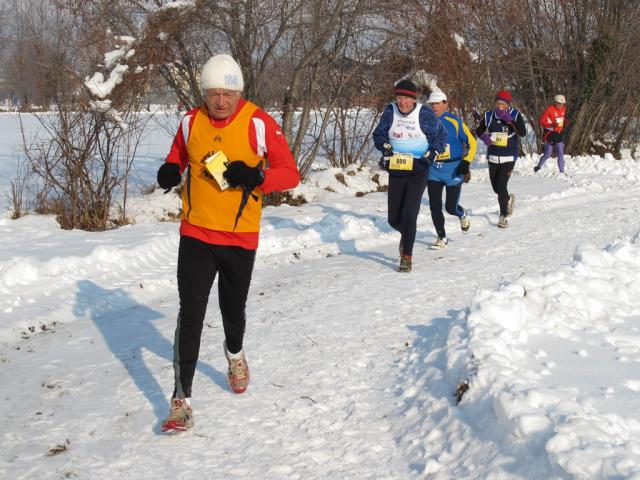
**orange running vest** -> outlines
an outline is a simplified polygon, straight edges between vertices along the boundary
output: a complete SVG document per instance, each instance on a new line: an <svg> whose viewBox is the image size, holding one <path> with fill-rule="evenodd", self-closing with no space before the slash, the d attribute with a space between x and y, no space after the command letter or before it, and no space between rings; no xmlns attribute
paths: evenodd
<svg viewBox="0 0 640 480"><path fill-rule="evenodd" d="M215 180L204 167L204 160L217 151L223 150L229 161L241 160L250 166L257 166L262 159L251 147L249 140L249 128L252 115L258 107L254 104L247 101L230 124L220 128L213 127L208 115L206 105L200 108L193 122L187 144L187 150L189 158L188 177L182 192L182 209L181 218L194 225L217 231L232 232L242 197L242 190L238 188L228 188L222 192ZM262 192L256 188L250 196L236 227L235 232L258 232L260 227L262 204Z"/></svg>

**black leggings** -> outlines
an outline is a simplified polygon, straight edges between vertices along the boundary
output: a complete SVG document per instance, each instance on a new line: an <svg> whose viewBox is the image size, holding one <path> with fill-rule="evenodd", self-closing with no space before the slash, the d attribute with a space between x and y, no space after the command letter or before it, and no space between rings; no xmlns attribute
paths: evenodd
<svg viewBox="0 0 640 480"><path fill-rule="evenodd" d="M216 276L219 272L218 287L218 297L227 348L232 354L241 351L246 322L245 307L253 269L256 251L233 246L211 245L190 237L180 237L177 274L180 305L174 343L175 396L182 398L190 397L193 378L198 360L201 336L210 291Z"/></svg>
<svg viewBox="0 0 640 480"><path fill-rule="evenodd" d="M401 239L403 247L403 253L406 255L412 255L413 246L415 241L417 226L417 217L420 209L422 197L427 184L427 176L425 172L404 176L396 176L390 175L389 179L388 200L388 223L396 230L401 233Z"/></svg>
<svg viewBox="0 0 640 480"><path fill-rule="evenodd" d="M509 194L507 186L509 180L515 165L515 161L509 161L511 162L499 163L501 164L489 162L489 174L491 183L493 190L498 196L500 211L500 215L507 216L508 214L508 209L507 207L509 199Z"/></svg>
<svg viewBox="0 0 640 480"><path fill-rule="evenodd" d="M442 210L442 194L445 184L441 182L429 181L427 187L431 216L438 237L442 238L446 238L445 223L445 219ZM458 203L461 193L462 182L452 186L446 186L446 194L445 207L448 214L461 218L464 214L464 209Z"/></svg>

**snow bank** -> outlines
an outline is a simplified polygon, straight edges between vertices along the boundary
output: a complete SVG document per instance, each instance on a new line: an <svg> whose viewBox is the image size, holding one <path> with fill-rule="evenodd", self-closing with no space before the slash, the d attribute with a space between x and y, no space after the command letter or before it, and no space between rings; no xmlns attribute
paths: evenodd
<svg viewBox="0 0 640 480"><path fill-rule="evenodd" d="M327 192L340 194L349 196L362 195L378 191L379 188L388 186L388 173L384 171L374 170L368 167L359 167L354 164L344 169L340 168L328 168L311 172L306 180L291 192L296 196L301 196L309 202L314 202L328 197Z"/></svg>
<svg viewBox="0 0 640 480"><path fill-rule="evenodd" d="M436 477L446 463L449 474L454 451L459 453L457 471L460 475L497 478L640 478L640 422L618 412L629 412L629 403L639 404L640 376L637 367L640 358L640 233L630 240L620 240L602 250L590 245L580 245L576 250L572 266L542 276L524 277L496 291L481 291L474 298L467 314L461 313L449 330L446 351L427 355L423 367L409 357L405 367L418 377L417 386L429 384L431 392L440 392L441 398L433 398L404 384L399 389L404 397L402 407L404 419L398 430L403 446L411 456L424 459L424 471ZM457 407L453 394L457 385L468 379L468 389ZM419 417L418 412L427 410L434 413L427 417ZM439 366L436 355L443 355ZM415 355L423 347L417 344Z"/></svg>

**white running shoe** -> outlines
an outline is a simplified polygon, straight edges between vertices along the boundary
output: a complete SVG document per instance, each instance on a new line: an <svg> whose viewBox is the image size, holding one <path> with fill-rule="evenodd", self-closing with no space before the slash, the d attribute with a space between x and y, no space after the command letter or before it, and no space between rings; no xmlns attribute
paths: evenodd
<svg viewBox="0 0 640 480"><path fill-rule="evenodd" d="M468 233L468 232L470 228L470 221L467 213L466 210L463 216L459 218L460 222L461 229L463 233Z"/></svg>
<svg viewBox="0 0 640 480"><path fill-rule="evenodd" d="M438 250L444 248L448 245L448 239L445 237L438 237L436 241L432 244L430 248L434 250Z"/></svg>
<svg viewBox="0 0 640 480"><path fill-rule="evenodd" d="M509 225L508 224L506 216L502 215L500 215L497 225L500 228L508 228Z"/></svg>

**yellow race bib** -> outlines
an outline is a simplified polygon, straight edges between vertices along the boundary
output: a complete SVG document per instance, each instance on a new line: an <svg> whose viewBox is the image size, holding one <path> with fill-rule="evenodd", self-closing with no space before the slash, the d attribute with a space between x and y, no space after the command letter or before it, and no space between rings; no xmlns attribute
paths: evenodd
<svg viewBox="0 0 640 480"><path fill-rule="evenodd" d="M450 144L446 144L445 151L437 155L436 160L437 161L443 161L449 159L451 156L450 148Z"/></svg>
<svg viewBox="0 0 640 480"><path fill-rule="evenodd" d="M491 138L493 145L504 147L507 146L508 140L508 134L503 132L494 132L491 134Z"/></svg>
<svg viewBox="0 0 640 480"><path fill-rule="evenodd" d="M410 154L396 153L390 157L389 170L413 170L413 156Z"/></svg>
<svg viewBox="0 0 640 480"><path fill-rule="evenodd" d="M226 170L226 166L227 158L225 154L220 150L204 160L205 167L210 174L211 174L218 184L221 190L224 190L230 186L223 175Z"/></svg>

